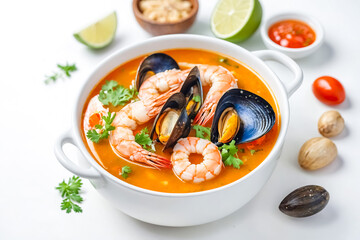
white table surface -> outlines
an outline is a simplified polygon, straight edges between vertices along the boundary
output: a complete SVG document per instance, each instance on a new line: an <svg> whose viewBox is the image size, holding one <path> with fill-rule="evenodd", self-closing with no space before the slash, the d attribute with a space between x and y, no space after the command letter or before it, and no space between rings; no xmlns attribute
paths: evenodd
<svg viewBox="0 0 360 240"><path fill-rule="evenodd" d="M0 124L1 128L0 147L0 239L186 239L360 239L360 187L359 121L360 117L360 81L359 77L360 61L359 13L360 1L318 0L263 0L264 19L275 13L286 11L304 12L316 16L324 25L326 36L325 45L313 56L297 61L304 71L304 84L291 98L291 119L283 152L274 173L263 189L251 202L235 213L221 220L201 226L182 228L159 227L138 221L115 209L97 193L88 181L84 179L82 214L68 214L60 210L61 197L54 187L63 179L73 176L56 161L53 151L54 140L70 126L74 99L89 72L103 59L116 50L134 42L139 42L152 36L142 30L133 17L130 0L76 1L67 0L57 1L34 0L30 1L2 1L0 9L0 73ZM306 172L299 167L297 161L298 150L307 139L318 136L317 121L322 112L335 108L340 111L346 122L346 131L334 139L339 151L339 158L329 166L316 172ZM323 185L330 193L329 205L320 213L308 218L300 219L290 218L279 211L278 206L283 197L296 188L308 184ZM73 39L72 33L101 16L114 10L118 13L118 29L115 42L105 50L91 51ZM321 104L311 93L312 80L322 75L331 75L343 82L347 95L346 102L334 108ZM201 0L198 18L189 33L213 36L209 27L210 15L216 0ZM49 86L43 85L44 75L56 70L56 63L77 63L79 69L71 78ZM240 44L249 50L265 49L258 31L250 39ZM280 77L292 77L284 69L277 65L272 64Z"/></svg>

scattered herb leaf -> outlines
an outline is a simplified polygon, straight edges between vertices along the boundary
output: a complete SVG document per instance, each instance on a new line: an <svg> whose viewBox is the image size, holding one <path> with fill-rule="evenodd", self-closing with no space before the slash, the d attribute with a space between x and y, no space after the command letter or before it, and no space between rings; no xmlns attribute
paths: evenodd
<svg viewBox="0 0 360 240"><path fill-rule="evenodd" d="M225 65L231 66L231 64L229 62L228 58L219 58L219 62L222 63L227 64Z"/></svg>
<svg viewBox="0 0 360 240"><path fill-rule="evenodd" d="M45 84L55 83L57 80L61 78L62 80L65 76L68 78L72 77L71 76L71 72L73 72L77 70L77 68L75 64L69 65L71 64L66 63L66 65L63 65L57 64L58 69L59 67L60 72L54 72L52 75L48 76L46 75L44 80Z"/></svg>
<svg viewBox="0 0 360 240"><path fill-rule="evenodd" d="M244 153L245 152L244 148L240 148L242 149L238 149L238 150L240 153Z"/></svg>
<svg viewBox="0 0 360 240"><path fill-rule="evenodd" d="M102 125L97 125L95 126L96 130L95 129L89 130L86 134L87 138L91 140L93 142L98 143L101 139L105 139L108 138L109 134L109 132L115 129L115 127L111 125L116 115L115 113L111 115L110 111L107 116L102 116L102 120L103 119L105 123L103 127Z"/></svg>
<svg viewBox="0 0 360 240"><path fill-rule="evenodd" d="M78 205L75 203L80 203L84 200L83 199L79 194L80 189L82 185L81 179L78 177L73 176L73 177L69 179L67 183L63 180L56 189L59 190L60 193L63 200L61 204L61 210L66 210L66 213L70 213L73 209L74 211L75 212L82 212L82 208Z"/></svg>
<svg viewBox="0 0 360 240"><path fill-rule="evenodd" d="M137 93L136 89L132 87L132 88L129 89L119 85L116 81L112 80L110 81L106 81L106 83L102 86L102 90L100 91L98 99L101 102L105 105L109 105L110 103L114 106L124 105L127 102L135 96L137 95Z"/></svg>
<svg viewBox="0 0 360 240"><path fill-rule="evenodd" d="M196 137L208 140L210 140L211 133L211 129L208 127L204 127L199 125L195 125L194 124L193 129L197 132L195 133Z"/></svg>
<svg viewBox="0 0 360 240"><path fill-rule="evenodd" d="M237 154L238 150L237 146L235 144L235 140L232 140L229 144L225 144L218 148L221 151L222 159L224 163L225 166L232 166L237 169L241 168L240 167L243 163L241 159L237 158Z"/></svg>
<svg viewBox="0 0 360 240"><path fill-rule="evenodd" d="M254 149L250 150L251 155L254 155L256 152L256 150L252 150Z"/></svg>
<svg viewBox="0 0 360 240"><path fill-rule="evenodd" d="M145 128L140 131L140 133L137 133L135 136L135 142L136 142L141 145L144 149L148 151L155 152L155 147L153 142L148 133L148 130L146 126Z"/></svg>
<svg viewBox="0 0 360 240"><path fill-rule="evenodd" d="M195 102L200 102L201 101L201 97L198 95L195 96L191 99Z"/></svg>
<svg viewBox="0 0 360 240"><path fill-rule="evenodd" d="M122 166L122 170L121 173L120 173L122 177L126 179L127 177L128 179L128 176L132 171L130 167L131 166L124 166L123 168Z"/></svg>
<svg viewBox="0 0 360 240"><path fill-rule="evenodd" d="M67 77L71 77L71 72L73 72L77 70L77 68L75 64L70 65L67 63L68 64L64 65L57 64L57 67L63 71Z"/></svg>

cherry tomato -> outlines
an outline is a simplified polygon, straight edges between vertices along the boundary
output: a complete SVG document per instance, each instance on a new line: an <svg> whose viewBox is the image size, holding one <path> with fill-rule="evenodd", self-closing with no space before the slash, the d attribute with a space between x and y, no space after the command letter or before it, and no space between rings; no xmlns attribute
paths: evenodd
<svg viewBox="0 0 360 240"><path fill-rule="evenodd" d="M312 87L313 92L317 99L326 104L331 105L337 105L341 103L345 100L345 92L344 88L340 82L336 79L332 77L328 76L323 76L316 79L313 84Z"/></svg>

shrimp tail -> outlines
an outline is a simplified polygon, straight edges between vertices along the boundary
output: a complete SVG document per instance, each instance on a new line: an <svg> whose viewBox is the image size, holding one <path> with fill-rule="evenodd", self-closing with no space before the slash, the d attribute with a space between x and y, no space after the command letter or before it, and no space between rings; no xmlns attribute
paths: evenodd
<svg viewBox="0 0 360 240"><path fill-rule="evenodd" d="M212 118L215 112L216 106L216 104L210 104L207 106L203 106L205 107L201 108L199 112L196 116L194 120L194 124L199 124L197 125L205 126L207 122L209 122Z"/></svg>
<svg viewBox="0 0 360 240"><path fill-rule="evenodd" d="M170 169L172 167L171 162L170 160L157 154L153 153L143 149L133 154L133 156L129 158L131 158L135 161L146 164L158 169L162 168L166 168Z"/></svg>

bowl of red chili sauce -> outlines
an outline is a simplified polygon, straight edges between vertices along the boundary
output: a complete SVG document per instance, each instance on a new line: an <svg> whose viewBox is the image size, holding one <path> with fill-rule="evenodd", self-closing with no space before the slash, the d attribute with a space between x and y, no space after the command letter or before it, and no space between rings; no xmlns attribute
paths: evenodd
<svg viewBox="0 0 360 240"><path fill-rule="evenodd" d="M295 13L283 13L271 17L261 26L261 35L265 45L271 49L277 50L295 59L305 57L315 52L321 45L324 39L324 33L323 28L318 20L305 14Z"/></svg>

